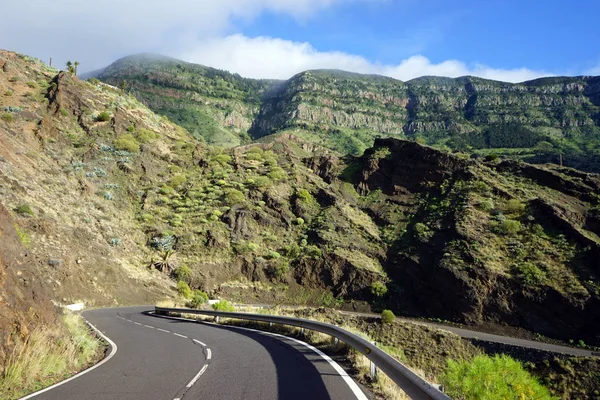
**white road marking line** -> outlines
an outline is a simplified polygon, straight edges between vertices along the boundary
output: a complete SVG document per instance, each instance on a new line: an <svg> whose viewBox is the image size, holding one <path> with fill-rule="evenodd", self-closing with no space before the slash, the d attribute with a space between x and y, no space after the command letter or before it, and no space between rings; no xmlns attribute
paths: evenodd
<svg viewBox="0 0 600 400"><path fill-rule="evenodd" d="M132 320L128 319L126 319L126 321L130 322L134 322Z"/></svg>
<svg viewBox="0 0 600 400"><path fill-rule="evenodd" d="M192 387L200 377L206 370L208 368L208 364L205 364L196 376L190 381L186 387L188 389Z"/></svg>
<svg viewBox="0 0 600 400"><path fill-rule="evenodd" d="M369 400L353 379L333 360L329 356L325 354L321 351L313 346L307 343L291 337L274 333L247 328L241 327L234 327L236 328L255 332L267 335L274 336L279 338L291 340L308 348L320 356L330 364L334 369L343 379L349 387L354 394L358 400Z"/></svg>
<svg viewBox="0 0 600 400"><path fill-rule="evenodd" d="M207 354L207 358L205 359L210 360L212 357L211 349L210 348L206 348Z"/></svg>
<svg viewBox="0 0 600 400"><path fill-rule="evenodd" d="M21 400L26 400L37 396L53 389L71 381L87 373L92 371L107 362L116 354L117 350L117 346L111 339L106 336L98 329L96 327L86 320L86 323L101 337L107 342L111 345L111 351L109 355L97 364L63 381L31 394L20 399Z"/></svg>
<svg viewBox="0 0 600 400"><path fill-rule="evenodd" d="M134 324L141 326L142 324L138 322L134 322Z"/></svg>
<svg viewBox="0 0 600 400"><path fill-rule="evenodd" d="M163 332L167 333L171 333L170 331L159 328L157 328L157 330Z"/></svg>
<svg viewBox="0 0 600 400"><path fill-rule="evenodd" d="M149 325L144 325L144 327L152 329L154 329L154 327Z"/></svg>
<svg viewBox="0 0 600 400"><path fill-rule="evenodd" d="M198 340L194 339L192 339L193 341L199 344L204 347L208 346L204 343Z"/></svg>
<svg viewBox="0 0 600 400"><path fill-rule="evenodd" d="M174 335L182 338L188 339L188 337L177 333L173 333Z"/></svg>

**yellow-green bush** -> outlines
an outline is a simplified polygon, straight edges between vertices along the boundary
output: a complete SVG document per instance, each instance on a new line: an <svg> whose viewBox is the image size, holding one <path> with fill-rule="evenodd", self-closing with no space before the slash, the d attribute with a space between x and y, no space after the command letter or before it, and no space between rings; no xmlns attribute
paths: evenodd
<svg viewBox="0 0 600 400"><path fill-rule="evenodd" d="M443 385L447 394L454 399L473 400L495 399L514 400L530 399L541 400L551 400L552 398L548 390L526 371L519 362L506 355L497 355L493 357L485 355L478 355L473 360L465 361L457 361L449 360L447 367L441 379Z"/></svg>
<svg viewBox="0 0 600 400"><path fill-rule="evenodd" d="M140 151L140 147L138 142L137 142L132 134L125 134L115 140L113 144L116 150L122 150L127 151L132 153L136 153Z"/></svg>

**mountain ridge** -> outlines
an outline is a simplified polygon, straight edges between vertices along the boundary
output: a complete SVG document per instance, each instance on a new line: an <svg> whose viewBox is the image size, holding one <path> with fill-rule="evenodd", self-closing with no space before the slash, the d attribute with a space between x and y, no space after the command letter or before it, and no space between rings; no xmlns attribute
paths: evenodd
<svg viewBox="0 0 600 400"><path fill-rule="evenodd" d="M515 84L468 76L455 78L425 76L405 82L388 77L325 69L304 71L285 81L247 79L235 74L173 59L150 61L135 56L116 61L98 77L113 86L125 81L129 91L156 112L164 114L187 129L198 139L217 145L236 146L280 132L291 133L340 153L360 154L379 137L410 138L451 150L475 152L485 155L490 149L531 162L559 162L559 153L567 165L591 171L600 171L600 96L600 77L547 77Z"/></svg>

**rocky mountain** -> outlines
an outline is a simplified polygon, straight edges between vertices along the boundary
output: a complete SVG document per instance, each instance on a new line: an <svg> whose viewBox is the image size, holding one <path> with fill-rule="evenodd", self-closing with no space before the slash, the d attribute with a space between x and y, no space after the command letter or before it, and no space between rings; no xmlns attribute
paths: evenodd
<svg viewBox="0 0 600 400"><path fill-rule="evenodd" d="M329 70L305 71L284 82L245 79L233 74L175 60L144 56L134 56L117 61L98 76L101 80L114 84L126 82L135 96L155 111L166 115L209 143L236 145L282 132L293 134L341 153L361 154L378 137L410 138L442 148L486 154L494 152L537 163L546 162L560 163L560 158L567 165L592 171L600 171L600 77L552 77L516 84L503 83L474 77L451 78L425 77L403 82L391 78Z"/></svg>
<svg viewBox="0 0 600 400"><path fill-rule="evenodd" d="M153 113L127 92L104 83L82 81L66 73L53 70L36 60L4 51L0 53L0 201L9 211L21 244L1 257L6 261L26 251L28 271L35 271L31 279L9 268L10 277L25 289L35 280L54 301L64 303L80 301L95 305L148 303L159 297L174 296L175 279L212 294L234 300L336 306L357 309L389 307L401 314L452 320L482 327L519 327L557 338L600 343L595 323L600 316L597 260L600 241L599 176L559 167L539 166L497 158L475 159L398 139L379 139L359 157L339 155L293 134L279 133L266 142L228 148L199 143L188 131ZM241 91L232 99L242 105Z"/></svg>
<svg viewBox="0 0 600 400"><path fill-rule="evenodd" d="M121 59L104 69L88 74L115 86L125 85L126 90L156 112L166 116L188 130L195 138L212 144L229 147L235 146L249 141L248 131L260 109L261 96L272 86L277 84L273 81L263 81L248 79L223 71L153 54L142 54Z"/></svg>

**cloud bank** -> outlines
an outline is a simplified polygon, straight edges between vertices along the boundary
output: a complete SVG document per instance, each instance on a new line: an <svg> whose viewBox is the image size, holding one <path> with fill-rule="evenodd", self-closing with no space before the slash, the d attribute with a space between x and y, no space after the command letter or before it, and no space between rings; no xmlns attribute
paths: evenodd
<svg viewBox="0 0 600 400"><path fill-rule="evenodd" d="M308 43L293 42L276 38L265 37L249 38L240 34L223 37L216 37L201 42L193 49L178 55L184 60L236 72L243 76L258 78L269 78L286 79L299 72L312 69L338 69L362 73L383 75L406 81L420 76L431 75L453 77L473 75L485 78L510 82L520 82L552 74L543 71L536 71L525 68L513 69L497 69L482 65L469 66L459 60L449 60L438 63L434 63L422 55L416 55L401 61L396 65L387 65L374 63L361 56L338 52L320 52Z"/></svg>

